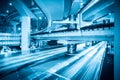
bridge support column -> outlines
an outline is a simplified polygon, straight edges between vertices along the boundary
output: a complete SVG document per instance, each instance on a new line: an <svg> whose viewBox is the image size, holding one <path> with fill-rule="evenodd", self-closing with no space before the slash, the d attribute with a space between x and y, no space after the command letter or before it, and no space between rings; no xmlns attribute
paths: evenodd
<svg viewBox="0 0 120 80"><path fill-rule="evenodd" d="M72 54L76 52L77 44L73 43L72 44L68 44L67 47L67 52L70 54ZM70 25L69 23L68 30L74 29L77 29L77 24L73 23L71 23ZM71 15L69 19L69 21L74 21L72 22L76 21L76 17L78 16L72 15Z"/></svg>
<svg viewBox="0 0 120 80"><path fill-rule="evenodd" d="M120 59L120 32L119 34L120 30L120 6L119 8L120 4L120 0L115 0L115 5L114 3L115 7L115 12L114 16L115 14L115 19L114 20L115 24L114 31L115 29L114 34L114 80L120 80L120 61L119 63Z"/></svg>
<svg viewBox="0 0 120 80"><path fill-rule="evenodd" d="M13 33L16 33L17 32L16 27L18 26L14 25L13 26Z"/></svg>
<svg viewBox="0 0 120 80"><path fill-rule="evenodd" d="M95 46L93 45L97 44L97 41L92 41L91 44L91 46Z"/></svg>
<svg viewBox="0 0 120 80"><path fill-rule="evenodd" d="M69 29L77 29L77 24L73 23L71 23L68 28ZM72 15L71 15L69 19L71 21L76 21L76 16Z"/></svg>
<svg viewBox="0 0 120 80"><path fill-rule="evenodd" d="M67 51L69 54L73 54L76 53L77 45L78 44L68 44L67 47Z"/></svg>
<svg viewBox="0 0 120 80"><path fill-rule="evenodd" d="M26 50L28 54L29 53L30 39L30 17L24 16L22 18L22 25L21 29L22 27L21 31L22 29L21 36L22 34L21 41L21 46L22 54L26 53Z"/></svg>

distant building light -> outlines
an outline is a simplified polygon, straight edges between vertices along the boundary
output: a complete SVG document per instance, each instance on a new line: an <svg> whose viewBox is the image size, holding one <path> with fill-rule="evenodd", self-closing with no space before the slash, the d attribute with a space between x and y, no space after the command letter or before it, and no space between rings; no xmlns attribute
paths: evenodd
<svg viewBox="0 0 120 80"><path fill-rule="evenodd" d="M112 15L112 13L108 13L108 15Z"/></svg>
<svg viewBox="0 0 120 80"><path fill-rule="evenodd" d="M51 33L53 31L50 30L47 32Z"/></svg>
<svg viewBox="0 0 120 80"><path fill-rule="evenodd" d="M12 6L12 3L9 3L10 6Z"/></svg>
<svg viewBox="0 0 120 80"><path fill-rule="evenodd" d="M6 13L9 13L9 10L6 10Z"/></svg>
<svg viewBox="0 0 120 80"><path fill-rule="evenodd" d="M21 30L20 26L18 29L19 30Z"/></svg>
<svg viewBox="0 0 120 80"><path fill-rule="evenodd" d="M84 3L82 2L80 2L80 6L83 7Z"/></svg>
<svg viewBox="0 0 120 80"><path fill-rule="evenodd" d="M42 18L43 17L39 17L40 21Z"/></svg>
<svg viewBox="0 0 120 80"><path fill-rule="evenodd" d="M34 30L37 31L38 31L38 29Z"/></svg>

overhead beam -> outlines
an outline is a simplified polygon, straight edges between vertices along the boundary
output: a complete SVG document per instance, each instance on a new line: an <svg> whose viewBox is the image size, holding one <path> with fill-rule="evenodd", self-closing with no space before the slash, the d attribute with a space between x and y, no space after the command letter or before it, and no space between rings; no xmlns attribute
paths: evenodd
<svg viewBox="0 0 120 80"><path fill-rule="evenodd" d="M104 40L105 40L109 41L114 40L114 30L112 29L108 29L102 30L103 29L99 30L87 31L72 31L62 32L58 32L47 34L49 33L45 34L37 34L32 36L31 34L31 38L33 38L43 40L61 40L59 39L66 40L78 40L87 41L91 40L89 41L94 40L101 40L99 41Z"/></svg>
<svg viewBox="0 0 120 80"><path fill-rule="evenodd" d="M74 0L64 0L64 9L63 7L64 11L64 15L63 13L64 16L63 16L65 20L70 14L70 12L72 4Z"/></svg>
<svg viewBox="0 0 120 80"><path fill-rule="evenodd" d="M103 17L107 15L110 15L108 14L114 12L114 4L112 4L110 5L97 13L94 18L93 21Z"/></svg>
<svg viewBox="0 0 120 80"><path fill-rule="evenodd" d="M37 20L37 18L28 7L24 4L22 0L11 0L13 5L20 14L22 16L29 16L31 18L36 18Z"/></svg>
<svg viewBox="0 0 120 80"><path fill-rule="evenodd" d="M109 0L103 1L105 0L100 0L99 2L95 4L84 12L83 15L83 20L87 20L92 17L94 18L94 17L97 13L101 11L107 7L113 4L114 4L114 0Z"/></svg>
<svg viewBox="0 0 120 80"><path fill-rule="evenodd" d="M49 11L45 5L43 1L44 0L33 0L39 7L45 15L47 17L48 21L48 26L46 27L51 27L52 23L51 25L52 19L51 15Z"/></svg>
<svg viewBox="0 0 120 80"><path fill-rule="evenodd" d="M74 21L52 21L53 24L78 24L80 22Z"/></svg>
<svg viewBox="0 0 120 80"><path fill-rule="evenodd" d="M77 41L75 40L84 41L113 41L114 40L114 36L113 35L107 36L109 35L105 35L99 36L100 35L96 35L94 36L62 36L58 37L60 36L56 37L58 36L54 37L35 37L37 38L33 37L34 38L40 40L74 40Z"/></svg>

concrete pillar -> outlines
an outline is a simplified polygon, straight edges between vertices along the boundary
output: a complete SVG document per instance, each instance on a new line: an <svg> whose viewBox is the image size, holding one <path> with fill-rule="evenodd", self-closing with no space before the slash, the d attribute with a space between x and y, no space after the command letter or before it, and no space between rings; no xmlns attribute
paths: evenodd
<svg viewBox="0 0 120 80"><path fill-rule="evenodd" d="M77 24L71 23L68 28L69 29L77 29ZM76 21L76 17L73 15L71 15L69 19L71 21Z"/></svg>
<svg viewBox="0 0 120 80"><path fill-rule="evenodd" d="M67 52L71 54L74 54L75 53L77 48L77 44L68 44L67 47Z"/></svg>
<svg viewBox="0 0 120 80"><path fill-rule="evenodd" d="M17 31L16 26L17 25L13 25L13 33L15 33L17 32L16 29Z"/></svg>
<svg viewBox="0 0 120 80"><path fill-rule="evenodd" d="M85 47L89 47L90 45L90 43L89 42L85 42Z"/></svg>
<svg viewBox="0 0 120 80"><path fill-rule="evenodd" d="M30 41L30 25L31 27L30 23L31 23L30 17L24 16L23 16L21 20L22 20L22 25L21 29L22 27L21 31L22 29L21 33L22 37L21 38L21 43L22 53L24 53L27 51L29 51ZM27 52L28 53L30 52Z"/></svg>
<svg viewBox="0 0 120 80"><path fill-rule="evenodd" d="M103 24L106 24L106 20L103 20Z"/></svg>
<svg viewBox="0 0 120 80"><path fill-rule="evenodd" d="M97 41L92 41L91 44L91 46L95 46L93 45L97 44Z"/></svg>
<svg viewBox="0 0 120 80"><path fill-rule="evenodd" d="M114 27L115 25L114 30L115 30L114 33L114 51L115 49L114 53L115 51L114 58L114 80L120 80L120 0L115 0L115 19L114 20L115 24Z"/></svg>
<svg viewBox="0 0 120 80"><path fill-rule="evenodd" d="M91 46L94 46L94 41L92 41L91 44Z"/></svg>
<svg viewBox="0 0 120 80"><path fill-rule="evenodd" d="M79 25L81 29L82 26L82 13L80 13L79 16Z"/></svg>
<svg viewBox="0 0 120 80"><path fill-rule="evenodd" d="M71 54L75 53L76 51L77 44L68 44L67 47L67 52ZM70 25L69 23L68 30L71 29L77 29L77 24L71 23ZM71 15L69 19L69 21L72 21L70 22L76 21L76 16L72 15Z"/></svg>
<svg viewBox="0 0 120 80"><path fill-rule="evenodd" d="M13 28L13 33L17 33L17 24L19 23L12 21L9 22L12 24Z"/></svg>

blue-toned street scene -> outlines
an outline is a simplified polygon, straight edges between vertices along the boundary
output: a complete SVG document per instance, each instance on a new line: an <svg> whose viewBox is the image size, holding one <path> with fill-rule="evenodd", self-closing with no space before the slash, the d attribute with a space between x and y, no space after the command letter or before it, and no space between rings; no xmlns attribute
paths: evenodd
<svg viewBox="0 0 120 80"><path fill-rule="evenodd" d="M120 80L120 0L1 0L0 3L0 80Z"/></svg>

